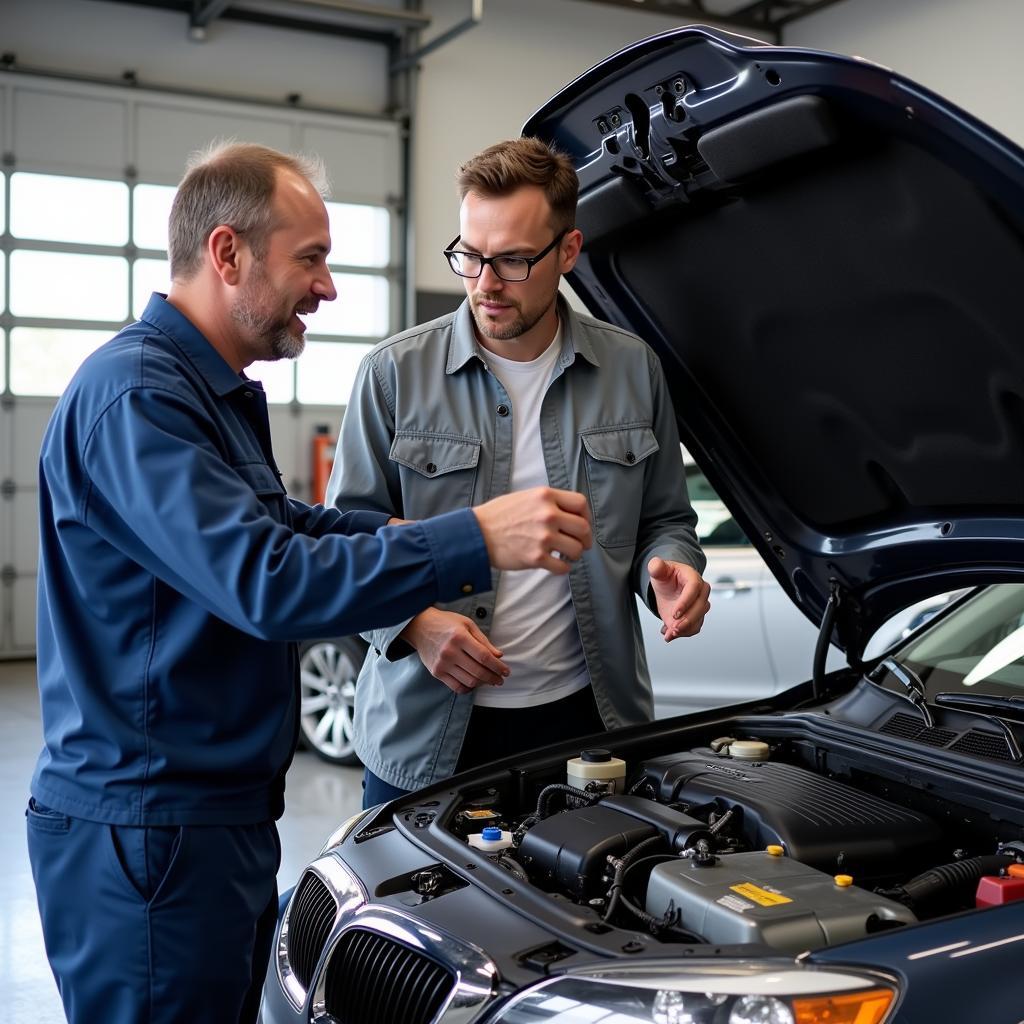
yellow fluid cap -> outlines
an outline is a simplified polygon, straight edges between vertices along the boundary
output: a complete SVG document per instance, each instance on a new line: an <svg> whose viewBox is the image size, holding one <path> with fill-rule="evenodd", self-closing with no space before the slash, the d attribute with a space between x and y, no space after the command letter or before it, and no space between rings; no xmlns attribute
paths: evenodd
<svg viewBox="0 0 1024 1024"><path fill-rule="evenodd" d="M780 845L772 844L766 847L766 853L774 857L782 857L785 853L784 847Z"/></svg>
<svg viewBox="0 0 1024 1024"><path fill-rule="evenodd" d="M853 877L846 874L840 874L835 876L834 877L834 881L837 886L842 887L848 887L853 885Z"/></svg>

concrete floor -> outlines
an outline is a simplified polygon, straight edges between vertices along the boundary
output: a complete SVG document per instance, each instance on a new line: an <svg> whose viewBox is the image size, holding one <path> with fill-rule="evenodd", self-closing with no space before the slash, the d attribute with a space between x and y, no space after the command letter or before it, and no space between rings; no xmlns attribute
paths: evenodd
<svg viewBox="0 0 1024 1024"><path fill-rule="evenodd" d="M55 984L46 961L26 849L24 815L30 779L41 743L34 661L0 662L0 812L0 993L0 1019L9 1024L61 1024L65 1020ZM334 827L361 806L361 769L328 766L307 751L298 752L287 779L287 810L279 825L283 854L278 886L282 889L293 885L305 863L315 856Z"/></svg>

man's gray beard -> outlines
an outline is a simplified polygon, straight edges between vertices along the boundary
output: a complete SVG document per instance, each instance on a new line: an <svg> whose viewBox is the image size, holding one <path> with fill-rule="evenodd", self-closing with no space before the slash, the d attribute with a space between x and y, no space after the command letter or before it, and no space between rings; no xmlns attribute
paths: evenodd
<svg viewBox="0 0 1024 1024"><path fill-rule="evenodd" d="M266 286L265 279L262 274L251 280L230 311L231 318L249 330L265 355L261 354L260 359L267 361L296 358L304 351L305 339L303 335L295 336L288 331L287 325L282 325L271 315L264 311L262 299L266 298L269 290Z"/></svg>

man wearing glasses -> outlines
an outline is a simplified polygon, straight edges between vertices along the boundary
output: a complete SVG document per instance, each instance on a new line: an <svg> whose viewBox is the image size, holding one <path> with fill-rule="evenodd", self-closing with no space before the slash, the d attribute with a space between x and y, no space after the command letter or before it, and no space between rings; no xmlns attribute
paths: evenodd
<svg viewBox="0 0 1024 1024"><path fill-rule="evenodd" d="M343 510L362 508L416 520L538 485L585 493L590 506L596 543L568 572L506 571L496 575L493 592L435 606L395 626L367 634L372 646L356 689L356 748L366 767L364 806L371 806L469 767L538 746L652 718L653 706L633 592L639 593L663 622L665 641L698 633L709 606L693 512L687 497L674 413L658 359L642 341L622 330L574 312L557 291L562 275L573 268L584 239L574 223L579 181L569 160L536 140L523 138L491 146L459 169L460 233L443 254L466 288L467 298L456 312L379 344L362 363L345 417L327 499Z"/></svg>

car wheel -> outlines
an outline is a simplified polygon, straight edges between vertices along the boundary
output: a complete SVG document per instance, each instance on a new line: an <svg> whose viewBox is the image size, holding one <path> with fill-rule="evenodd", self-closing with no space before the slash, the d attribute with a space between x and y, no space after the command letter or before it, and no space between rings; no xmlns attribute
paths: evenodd
<svg viewBox="0 0 1024 1024"><path fill-rule="evenodd" d="M303 743L319 757L332 764L353 766L360 763L354 748L354 703L357 677L368 647L360 638L354 636L337 639L304 642L300 647L300 688L301 692L300 733Z"/></svg>

